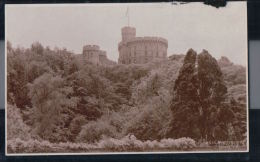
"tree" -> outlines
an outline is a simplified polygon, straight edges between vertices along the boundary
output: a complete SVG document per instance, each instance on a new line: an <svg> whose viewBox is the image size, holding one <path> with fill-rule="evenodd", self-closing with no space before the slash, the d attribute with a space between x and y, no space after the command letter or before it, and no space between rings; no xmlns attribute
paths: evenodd
<svg viewBox="0 0 260 162"><path fill-rule="evenodd" d="M179 71L179 75L175 82L174 89L174 93L173 100L171 105L172 115L171 128L169 131L169 136L177 138L184 137L199 138L199 133L197 129L198 118L200 114L199 107L198 84L196 72L196 68L195 66L197 53L194 50L190 49L187 53L185 57L183 65Z"/></svg>
<svg viewBox="0 0 260 162"><path fill-rule="evenodd" d="M231 129L233 129L231 123L235 117L230 105L226 101L227 88L224 82L221 70L215 58L212 57L208 52L204 50L197 56L195 51L191 49L186 54L183 65L179 71L179 75L175 82L174 89L174 95L171 107L172 109L172 116L173 118L171 124L170 136L177 138L184 137L189 137L197 139L201 138L207 140L214 140L227 138Z"/></svg>
<svg viewBox="0 0 260 162"><path fill-rule="evenodd" d="M35 54L42 55L44 51L44 47L38 42L34 42L31 46L31 51L35 53Z"/></svg>
<svg viewBox="0 0 260 162"><path fill-rule="evenodd" d="M7 92L8 90L7 97L7 101L12 104L14 104L19 108L23 109L27 106L31 106L30 100L27 94L28 94L28 89L26 86L28 80L27 77L28 75L26 65L27 67L26 57L24 53L24 50L18 48L13 50L11 46L8 42L9 46L7 52L7 67L8 65L7 72Z"/></svg>
<svg viewBox="0 0 260 162"><path fill-rule="evenodd" d="M77 116L73 118L74 119L70 122L69 129L70 136L69 139L70 141L74 141L80 132L81 131L81 127L86 123L86 118L85 120L84 116L80 115L77 115Z"/></svg>
<svg viewBox="0 0 260 162"><path fill-rule="evenodd" d="M96 121L91 121L88 123L82 126L82 128L76 139L77 142L81 142L90 143L98 142L100 140L105 137L111 137L115 138L118 133L116 130L116 128L105 121L100 119Z"/></svg>
<svg viewBox="0 0 260 162"><path fill-rule="evenodd" d="M32 84L28 84L29 90L29 94L33 107L33 112L32 117L34 122L33 127L33 131L41 137L41 138L52 141L60 141L67 140L61 135L65 132L66 126L66 121L68 118L70 112L69 107L75 107L77 101L76 98L70 98L68 97L72 90L70 87L66 87L64 81L61 77L53 75L46 73L36 79Z"/></svg>
<svg viewBox="0 0 260 162"><path fill-rule="evenodd" d="M223 79L222 72L215 58L214 58L205 50L203 50L198 56L198 77L200 85L199 90L199 92L202 104L206 104L204 107L206 106L208 102L215 103L213 104L218 105L225 100L227 92L227 89L224 83Z"/></svg>
<svg viewBox="0 0 260 162"><path fill-rule="evenodd" d="M15 106L9 105L8 103L7 108L7 139L9 140L18 138L23 140L27 140L31 138L30 132L30 128L24 122L22 118L22 115L20 109Z"/></svg>
<svg viewBox="0 0 260 162"><path fill-rule="evenodd" d="M214 58L204 49L198 56L198 68L199 96L200 106L202 110L202 114L200 120L200 127L201 133L203 138L207 140L208 138L212 140L216 138L215 133L215 128L221 128L223 135L227 134L228 124L233 119L234 115L232 111L226 101L227 87L226 87L223 79L222 72L215 58Z"/></svg>

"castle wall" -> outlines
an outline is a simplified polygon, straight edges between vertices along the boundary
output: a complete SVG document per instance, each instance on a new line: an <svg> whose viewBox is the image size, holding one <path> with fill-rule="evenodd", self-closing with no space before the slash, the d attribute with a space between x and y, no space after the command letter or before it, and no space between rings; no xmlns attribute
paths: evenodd
<svg viewBox="0 0 260 162"><path fill-rule="evenodd" d="M107 58L106 51L100 50L99 46L95 45L86 45L83 47L83 51L82 54L83 58L81 58L85 61L91 62L96 65L101 65L106 66L113 65L116 63L112 61Z"/></svg>
<svg viewBox="0 0 260 162"><path fill-rule="evenodd" d="M100 50L99 46L95 45L87 45L83 47L83 55L85 60L97 65L100 64L99 58Z"/></svg>
<svg viewBox="0 0 260 162"><path fill-rule="evenodd" d="M165 39L157 37L136 37L130 40L119 42L119 63L125 64L129 64L133 63L140 64L146 63L154 59L163 59L167 57L167 53L168 43Z"/></svg>
<svg viewBox="0 0 260 162"><path fill-rule="evenodd" d="M99 56L99 60L100 64L106 64L108 61L108 57L107 59L106 52L104 51L100 51Z"/></svg>

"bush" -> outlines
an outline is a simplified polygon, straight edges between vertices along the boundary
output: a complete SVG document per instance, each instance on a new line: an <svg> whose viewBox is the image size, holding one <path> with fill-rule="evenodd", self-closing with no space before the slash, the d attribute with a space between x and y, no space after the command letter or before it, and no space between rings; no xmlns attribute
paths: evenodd
<svg viewBox="0 0 260 162"><path fill-rule="evenodd" d="M49 141L29 140L22 140L19 138L11 140L9 140L7 142L7 149L8 153L36 153L49 152L47 153L54 152L71 152L86 151L93 150L97 148L97 146L84 143L74 143L68 142L62 143L64 142L58 143L50 143Z"/></svg>
<svg viewBox="0 0 260 162"><path fill-rule="evenodd" d="M20 109L15 106L11 105L8 104L7 109L7 139L11 139L20 138L24 140L27 140L31 138L30 133L30 128L24 122L22 118L22 115Z"/></svg>
<svg viewBox="0 0 260 162"><path fill-rule="evenodd" d="M102 148L108 151L140 151L144 150L144 144L139 139L138 141L134 135L127 135L121 139L109 138L105 138L103 139L97 144L99 148Z"/></svg>
<svg viewBox="0 0 260 162"><path fill-rule="evenodd" d="M92 121L87 124L83 126L82 127L81 131L77 137L76 140L78 142L93 143L98 141L104 137L115 137L115 135L117 132L115 127L109 124L106 121L100 120L96 121Z"/></svg>
<svg viewBox="0 0 260 162"><path fill-rule="evenodd" d="M15 138L17 139L8 140L7 143L7 147L8 153L24 153L41 152L46 152L50 148L52 148L52 144L48 141L45 141L41 142L37 140L29 139L31 140L23 140L19 138ZM46 151L44 151L45 149Z"/></svg>
<svg viewBox="0 0 260 162"><path fill-rule="evenodd" d="M104 137L98 142L94 144L82 143L60 142L62 143L50 143L49 141L29 140L21 140L20 138L9 140L7 141L7 145L8 153L20 153L55 152L75 152L96 151L118 152L122 152L153 151L163 150L172 151L177 151L190 150L196 147L195 141L189 138L171 139L163 139L160 141L155 140L153 141L148 140L143 142L144 141L139 140L133 135L128 135L120 139L112 138L108 138Z"/></svg>
<svg viewBox="0 0 260 162"><path fill-rule="evenodd" d="M186 138L174 139L167 138L169 139L163 139L159 141L155 140L151 141L150 140L146 141L143 142L139 140L133 135L127 135L121 139L107 138L103 139L97 144L99 148L103 148L107 151L121 151L119 152L126 151L142 151L165 150L169 151L184 150L190 150L196 147L196 144L194 140L190 138Z"/></svg>
<svg viewBox="0 0 260 162"><path fill-rule="evenodd" d="M170 103L171 99L171 96L168 91L164 89L160 89L158 92L158 96L155 96L148 100L147 100L145 104L140 105L141 108L138 111L139 113L133 115L132 119L130 119L128 123L126 123L124 127L126 134L131 134L135 135L138 139L143 140L152 140L165 138L165 135L168 129L169 122L171 117L171 111L169 108Z"/></svg>
<svg viewBox="0 0 260 162"><path fill-rule="evenodd" d="M163 145L164 148L174 148L178 150L189 150L196 147L196 143L193 139L184 137L183 138L175 139L167 138L169 139L163 139L159 142Z"/></svg>

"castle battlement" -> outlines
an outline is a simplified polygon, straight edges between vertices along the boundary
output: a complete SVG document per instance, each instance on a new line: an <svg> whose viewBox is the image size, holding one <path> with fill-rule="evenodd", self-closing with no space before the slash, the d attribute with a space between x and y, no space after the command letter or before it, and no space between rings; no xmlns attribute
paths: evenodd
<svg viewBox="0 0 260 162"><path fill-rule="evenodd" d="M83 51L96 51L100 50L100 47L97 45L86 45L83 47Z"/></svg>
<svg viewBox="0 0 260 162"><path fill-rule="evenodd" d="M136 28L134 27L126 26L122 28L121 31L128 30L132 30L136 31Z"/></svg>
<svg viewBox="0 0 260 162"><path fill-rule="evenodd" d="M136 29L133 27L131 27L127 26L129 27L124 27L121 29L122 35L122 40L118 45L119 54L119 58L118 62L121 63L125 64L136 63L145 63L150 61L155 58L166 58L167 56L168 40L164 38L160 37L147 36L143 37L136 37Z"/></svg>
<svg viewBox="0 0 260 162"><path fill-rule="evenodd" d="M119 50L120 48L120 47L128 44L135 43L142 43L147 42L154 43L159 42L163 44L168 47L168 41L165 39L161 37L152 37L147 36L143 37L136 37L126 41L122 41L118 44Z"/></svg>
<svg viewBox="0 0 260 162"><path fill-rule="evenodd" d="M84 48L83 49L82 56L83 60L90 62L96 65L101 65L105 66L110 65L116 64L115 63L107 58L106 51L102 50L99 49L101 48L97 45L86 45L82 47Z"/></svg>
<svg viewBox="0 0 260 162"><path fill-rule="evenodd" d="M136 33L136 29L133 27L125 26L127 27L123 27L121 30L122 33L130 33L135 35Z"/></svg>
<svg viewBox="0 0 260 162"><path fill-rule="evenodd" d="M122 47L130 44L139 43L161 43L165 45L167 48L168 46L168 41L166 39L159 37L136 37L132 39L127 41L122 41L118 43L118 50L122 49L120 48Z"/></svg>

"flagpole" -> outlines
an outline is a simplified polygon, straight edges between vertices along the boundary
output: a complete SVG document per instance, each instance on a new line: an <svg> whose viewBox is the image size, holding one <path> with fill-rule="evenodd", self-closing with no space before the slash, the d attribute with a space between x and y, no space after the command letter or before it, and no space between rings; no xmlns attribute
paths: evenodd
<svg viewBox="0 0 260 162"><path fill-rule="evenodd" d="M129 8L129 6L127 6L126 16L127 16L128 23L128 27L129 27L130 21Z"/></svg>

